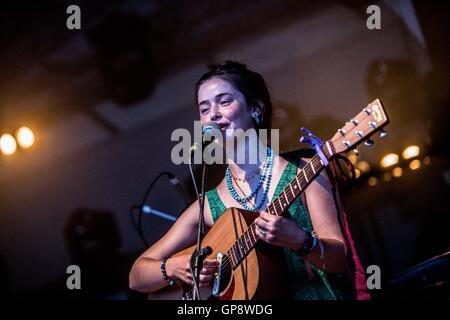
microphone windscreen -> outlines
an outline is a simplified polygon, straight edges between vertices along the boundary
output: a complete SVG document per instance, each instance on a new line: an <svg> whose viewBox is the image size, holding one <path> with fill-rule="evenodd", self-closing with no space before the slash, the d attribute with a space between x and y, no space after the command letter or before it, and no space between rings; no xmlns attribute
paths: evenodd
<svg viewBox="0 0 450 320"><path fill-rule="evenodd" d="M220 131L220 128L218 124L214 122L208 122L203 126L203 130L204 140L209 141L210 141L212 136L216 134L218 134L218 132L214 132L215 130Z"/></svg>

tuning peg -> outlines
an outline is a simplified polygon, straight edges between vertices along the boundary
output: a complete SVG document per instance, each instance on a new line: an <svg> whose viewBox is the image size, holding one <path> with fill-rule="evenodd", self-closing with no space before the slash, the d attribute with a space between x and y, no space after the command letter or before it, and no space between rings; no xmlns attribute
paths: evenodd
<svg viewBox="0 0 450 320"><path fill-rule="evenodd" d="M380 130L379 137L382 138L383 138L387 136L388 135L387 131L383 130L381 132Z"/></svg>
<svg viewBox="0 0 450 320"><path fill-rule="evenodd" d="M358 156L360 155L359 152L360 151L356 148L352 150L355 155Z"/></svg>
<svg viewBox="0 0 450 320"><path fill-rule="evenodd" d="M371 147L374 143L374 141L370 139L367 139L364 143L366 146Z"/></svg>

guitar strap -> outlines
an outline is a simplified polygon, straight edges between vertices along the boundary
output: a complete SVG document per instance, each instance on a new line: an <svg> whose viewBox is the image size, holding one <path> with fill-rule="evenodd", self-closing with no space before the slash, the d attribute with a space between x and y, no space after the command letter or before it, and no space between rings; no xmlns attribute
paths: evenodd
<svg viewBox="0 0 450 320"><path fill-rule="evenodd" d="M358 256L356 249L349 227L343 203L338 190L338 185L336 175L335 161L332 161L327 169L331 180L331 187L339 218L339 222L344 235L346 256L350 269L350 276L357 300L371 300L371 295L367 287L366 282L365 273L361 262ZM349 248L351 252L347 252Z"/></svg>

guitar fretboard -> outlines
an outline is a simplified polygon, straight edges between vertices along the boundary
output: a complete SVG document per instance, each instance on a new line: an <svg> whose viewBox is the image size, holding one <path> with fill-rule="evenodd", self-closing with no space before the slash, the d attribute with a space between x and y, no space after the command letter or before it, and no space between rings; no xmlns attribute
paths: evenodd
<svg viewBox="0 0 450 320"><path fill-rule="evenodd" d="M324 168L324 164L318 155L315 155L302 169L296 176L284 189L280 194L273 202L269 204L266 210L270 214L278 216L282 215L294 201L306 188L320 172ZM229 249L226 254L228 255L230 263L234 270L247 255L259 240L256 234L256 226L253 222L249 227ZM322 148L322 149L327 159L331 158L326 143ZM328 144L331 148L332 144Z"/></svg>

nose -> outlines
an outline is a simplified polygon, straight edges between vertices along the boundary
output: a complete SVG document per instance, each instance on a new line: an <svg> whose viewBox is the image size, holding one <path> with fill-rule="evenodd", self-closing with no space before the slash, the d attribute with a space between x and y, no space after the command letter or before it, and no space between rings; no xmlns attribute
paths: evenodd
<svg viewBox="0 0 450 320"><path fill-rule="evenodd" d="M214 121L221 117L221 114L219 110L219 106L217 105L213 105L211 109L210 118L211 121Z"/></svg>

